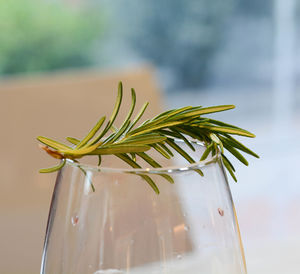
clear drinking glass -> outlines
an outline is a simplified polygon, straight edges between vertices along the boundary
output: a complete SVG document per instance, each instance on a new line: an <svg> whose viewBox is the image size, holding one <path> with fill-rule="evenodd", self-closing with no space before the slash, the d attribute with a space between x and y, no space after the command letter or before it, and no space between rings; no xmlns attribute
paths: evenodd
<svg viewBox="0 0 300 274"><path fill-rule="evenodd" d="M51 204L44 247L41 270L42 274L102 274L122 273L131 274L191 274L195 273L212 274L246 274L246 268L236 215L230 191L220 155L218 154L195 164L186 164L182 156L175 155L171 167L136 169L102 167L84 166L69 162L65 166L58 174ZM156 194L142 178L141 174L150 176L160 188L160 195ZM195 153L191 149L189 155L199 160L205 147L200 143L194 143ZM173 185L163 178L162 174L168 174L175 180ZM205 176L198 175L195 169L201 169ZM109 159L107 165L119 165ZM185 144L180 142L183 149L189 149ZM96 189L92 192L91 181Z"/></svg>

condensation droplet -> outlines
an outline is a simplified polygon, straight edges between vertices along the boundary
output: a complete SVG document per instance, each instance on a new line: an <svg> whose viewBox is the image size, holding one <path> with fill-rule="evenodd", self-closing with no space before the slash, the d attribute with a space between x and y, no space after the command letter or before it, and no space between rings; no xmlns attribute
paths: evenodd
<svg viewBox="0 0 300 274"><path fill-rule="evenodd" d="M218 208L218 211L219 215L223 217L224 215L224 210L220 208Z"/></svg>
<svg viewBox="0 0 300 274"><path fill-rule="evenodd" d="M79 217L76 215L77 216L73 216L71 220L73 226L77 225L79 221Z"/></svg>
<svg viewBox="0 0 300 274"><path fill-rule="evenodd" d="M184 228L185 231L189 231L190 229L190 227L185 225Z"/></svg>

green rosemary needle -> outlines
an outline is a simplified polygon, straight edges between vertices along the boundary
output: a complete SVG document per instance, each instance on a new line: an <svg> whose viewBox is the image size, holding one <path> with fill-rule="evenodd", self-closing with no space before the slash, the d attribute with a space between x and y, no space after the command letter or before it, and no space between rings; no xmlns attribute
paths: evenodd
<svg viewBox="0 0 300 274"><path fill-rule="evenodd" d="M225 149L241 162L248 166L248 162L240 152L259 158L257 154L249 149L231 135L236 135L253 138L255 135L248 131L238 127L216 120L205 117L202 115L233 109L235 105L224 105L208 107L204 107L200 106L196 107L189 106L177 109L172 109L164 112L138 125L149 103L145 103L135 118L132 118L136 103L136 94L134 89L131 89L131 106L127 115L119 128L114 125L115 120L119 112L123 96L123 86L121 81L118 87L118 93L115 105L111 116L102 130L101 129L105 122L106 116L101 117L95 125L82 140L71 137L65 138L72 146L63 144L54 140L41 136L36 139L43 144L42 148L51 156L61 161L57 166L39 170L43 173L54 172L60 170L65 164L67 159L78 162L78 159L87 156L97 156L99 166L104 155L114 155L129 165L133 168L142 168L135 160L137 156L154 168L162 166L146 152L149 150L155 150L163 156L168 159L173 157L172 149L178 153L190 163L196 162L185 150L176 144L175 140L182 140L190 149L194 150L192 142L189 138L206 143L206 148L200 160L205 160L211 152L214 156L218 150L221 152L221 156L225 167L236 182L237 180L234 174L235 170L232 164L224 154ZM139 174L151 187L158 194L159 190L155 183L149 175ZM165 174L159 174L163 177L170 183L174 183L173 178ZM199 169L194 170L203 176L203 172ZM94 192L94 187L91 182L91 186Z"/></svg>

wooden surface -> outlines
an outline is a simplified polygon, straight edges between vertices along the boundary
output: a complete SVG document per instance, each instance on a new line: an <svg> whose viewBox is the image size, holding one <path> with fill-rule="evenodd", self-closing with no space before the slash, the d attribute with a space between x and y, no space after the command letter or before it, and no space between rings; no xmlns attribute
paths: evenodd
<svg viewBox="0 0 300 274"><path fill-rule="evenodd" d="M123 116L130 106L130 88L135 87L137 94L137 111L145 101L149 101L151 106L145 114L145 119L161 111L161 99L150 68L143 68L130 71L104 74L96 71L67 73L59 75L52 75L33 78L14 78L0 81L0 122L1 126L0 149L1 153L0 164L0 172L1 176L0 185L0 214L1 218L0 229L0 273L11 274L30 274L39 272L48 211L56 174L43 175L38 173L38 169L55 164L55 161L46 156L38 147L36 137L41 135L61 140L66 136L82 137L103 114L110 116L116 98L118 81L122 80L125 88L124 104L119 116Z"/></svg>

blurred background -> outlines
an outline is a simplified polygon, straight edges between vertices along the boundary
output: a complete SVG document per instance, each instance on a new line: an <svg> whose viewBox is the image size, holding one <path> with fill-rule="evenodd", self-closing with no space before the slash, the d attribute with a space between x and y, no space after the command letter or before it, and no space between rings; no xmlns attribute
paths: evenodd
<svg viewBox="0 0 300 274"><path fill-rule="evenodd" d="M300 3L296 0L188 0L154 0L150 1L124 0L0 0L0 59L1 149L0 238L0 273L37 273L39 269L44 235L54 178L50 176L49 183L33 174L42 166L44 156L37 151L34 139L37 135L51 135L61 121L74 122L71 129L76 130L76 122L94 104L95 109L87 117L93 121L103 113L96 103L89 100L82 107L82 98L101 101L101 96L96 100L96 91L103 92L112 105L115 97L112 90L119 80L134 86L153 102L156 110L192 105L235 104L237 108L233 111L216 115L220 119L243 127L257 134L256 140L242 140L261 156L261 160L249 159L251 165L247 168L237 164L239 184L230 183L239 218L248 266L249 274L300 273L300 177L299 173L300 99L299 87L300 83ZM30 150L20 153L23 146L32 147L37 156L25 173L22 167L31 155ZM24 118L32 110L31 121ZM59 120L53 120L53 111ZM40 116L41 122L33 119ZM40 101L34 101L39 95Z"/></svg>

